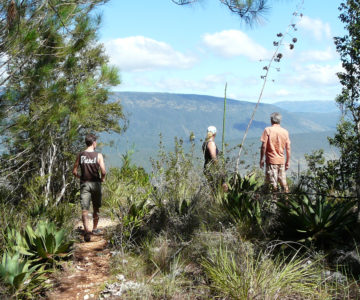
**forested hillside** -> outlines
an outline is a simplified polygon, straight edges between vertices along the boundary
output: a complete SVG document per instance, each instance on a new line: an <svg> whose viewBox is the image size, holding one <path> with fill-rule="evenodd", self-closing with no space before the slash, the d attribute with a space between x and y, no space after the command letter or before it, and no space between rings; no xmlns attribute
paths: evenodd
<svg viewBox="0 0 360 300"><path fill-rule="evenodd" d="M111 165L116 166L121 165L121 155L130 150L134 150L133 159L137 164L144 166L147 170L151 170L150 157L156 157L161 133L163 146L169 150L173 148L175 137L183 140L186 145L190 146L189 137L193 132L197 156L202 157L201 148L202 142L206 134L206 128L210 125L216 126L218 130L217 140L220 144L222 133L223 99L204 95L195 95L156 93L117 92L112 95L113 99L119 99L128 118L129 126L126 132L120 136L104 134L106 141L113 140L112 147L105 147L104 150ZM293 167L297 168L298 161L304 169L305 165L304 154L309 153L317 149L324 149L327 157L334 157L336 151L330 148L326 136L333 136L340 116L339 111L321 112L314 112L315 106L330 103L318 101L308 104L308 112L289 112L282 107L268 104L261 104L249 132L249 138L246 142L245 147L252 151L247 156L249 163L254 164L253 156L259 156L260 137L265 127L270 126L270 114L276 111L281 112L283 116L282 126L288 130L293 143ZM229 150L240 144L255 104L250 102L227 99L225 140Z"/></svg>

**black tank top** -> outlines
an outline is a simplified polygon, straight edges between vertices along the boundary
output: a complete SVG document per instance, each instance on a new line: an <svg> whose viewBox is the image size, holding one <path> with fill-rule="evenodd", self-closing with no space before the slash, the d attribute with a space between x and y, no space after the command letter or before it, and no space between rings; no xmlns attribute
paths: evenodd
<svg viewBox="0 0 360 300"><path fill-rule="evenodd" d="M80 177L81 182L91 181L92 182L101 182L99 171L100 166L98 162L98 152L90 152L84 151L79 154L80 158L81 178Z"/></svg>
<svg viewBox="0 0 360 300"><path fill-rule="evenodd" d="M203 143L202 148L204 155L204 160L205 160L204 164L204 168L206 167L208 163L212 161L212 160L209 149L208 150L208 145L209 141ZM219 152L217 147L215 143L216 151L216 156L218 156L218 152Z"/></svg>

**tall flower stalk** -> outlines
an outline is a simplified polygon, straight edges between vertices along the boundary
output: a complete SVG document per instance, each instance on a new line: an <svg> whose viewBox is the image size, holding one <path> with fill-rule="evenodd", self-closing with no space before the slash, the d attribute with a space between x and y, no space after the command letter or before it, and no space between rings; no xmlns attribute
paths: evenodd
<svg viewBox="0 0 360 300"><path fill-rule="evenodd" d="M225 129L226 113L226 109L227 93L227 83L225 84L224 97L224 104L223 117L223 121L222 138L222 153L224 156L225 150Z"/></svg>
<svg viewBox="0 0 360 300"><path fill-rule="evenodd" d="M291 21L286 30L285 34L280 33L276 34L279 39L278 41L274 41L273 44L275 46L275 50L270 60L269 61L268 65L263 67L263 70L265 70L265 74L260 77L263 79L263 82L258 99L255 106L251 117L247 127L244 134L240 147L236 162L235 170L235 174L237 174L239 170L240 159L242 151L248 132L253 121L257 110L263 95L266 85L268 81L270 69L271 69L274 62L280 62L283 56L280 52L280 48L284 45L283 43L286 36L290 35L290 31L297 31L296 27L295 20L304 15L298 12L302 9L305 0L303 0L298 4L296 12L293 13L293 17ZM294 37L289 45L290 50L294 49L294 44L298 41ZM279 71L279 68L276 69Z"/></svg>

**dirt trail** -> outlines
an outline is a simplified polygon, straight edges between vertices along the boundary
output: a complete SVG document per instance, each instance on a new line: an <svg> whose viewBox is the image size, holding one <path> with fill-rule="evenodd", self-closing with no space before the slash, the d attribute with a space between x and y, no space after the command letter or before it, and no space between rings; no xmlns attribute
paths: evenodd
<svg viewBox="0 0 360 300"><path fill-rule="evenodd" d="M104 237L104 234L109 227L115 225L115 223L108 219L100 218L98 228L103 230L101 234L91 236L91 241L87 243L83 242L83 238L81 242L75 243L74 264L69 268L64 270L58 278L53 291L48 295L47 299L52 300L58 300L97 299L101 287L110 277L109 271L110 251L107 247L107 242ZM81 227L81 223L78 223L75 228Z"/></svg>

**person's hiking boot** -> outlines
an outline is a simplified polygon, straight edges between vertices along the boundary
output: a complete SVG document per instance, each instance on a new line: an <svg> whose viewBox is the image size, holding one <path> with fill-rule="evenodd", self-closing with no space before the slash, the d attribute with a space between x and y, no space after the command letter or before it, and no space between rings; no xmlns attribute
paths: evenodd
<svg viewBox="0 0 360 300"><path fill-rule="evenodd" d="M90 242L91 241L91 237L90 232L86 232L84 235L84 241L86 242Z"/></svg>
<svg viewBox="0 0 360 300"><path fill-rule="evenodd" d="M96 228L98 229L93 229L92 232L92 234L97 235L104 233L103 232L103 230Z"/></svg>

